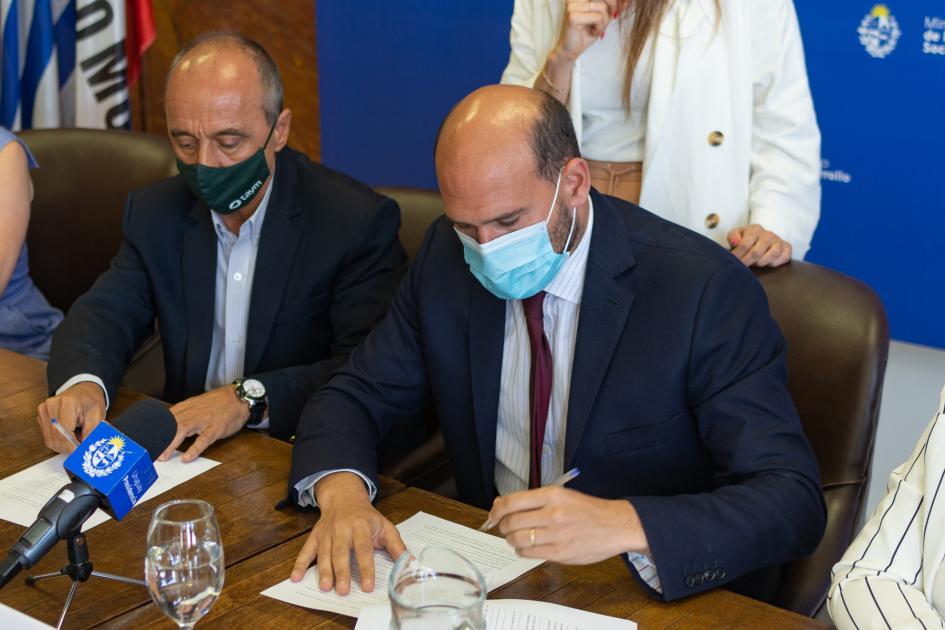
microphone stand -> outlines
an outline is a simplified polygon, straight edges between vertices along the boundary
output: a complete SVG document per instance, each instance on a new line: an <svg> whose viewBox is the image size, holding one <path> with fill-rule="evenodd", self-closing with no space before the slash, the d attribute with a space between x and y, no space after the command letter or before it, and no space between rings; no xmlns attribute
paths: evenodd
<svg viewBox="0 0 945 630"><path fill-rule="evenodd" d="M72 584L67 596L56 626L57 630L61 629L68 611L80 582L86 582L92 576L130 584L146 586L144 581L92 570L93 566L89 557L89 553L84 534L77 528L66 537L68 558L69 562L57 572L33 576L27 576L25 580L26 584L32 586L40 581L65 576L71 578Z"/></svg>

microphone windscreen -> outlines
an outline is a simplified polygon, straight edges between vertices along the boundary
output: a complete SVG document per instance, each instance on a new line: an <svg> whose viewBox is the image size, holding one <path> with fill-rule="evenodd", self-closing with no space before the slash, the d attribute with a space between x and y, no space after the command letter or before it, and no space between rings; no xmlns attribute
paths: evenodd
<svg viewBox="0 0 945 630"><path fill-rule="evenodd" d="M172 442L176 434L177 428L177 423L166 404L154 399L145 399L132 404L119 416L110 422L113 427L147 450L152 461L156 460Z"/></svg>

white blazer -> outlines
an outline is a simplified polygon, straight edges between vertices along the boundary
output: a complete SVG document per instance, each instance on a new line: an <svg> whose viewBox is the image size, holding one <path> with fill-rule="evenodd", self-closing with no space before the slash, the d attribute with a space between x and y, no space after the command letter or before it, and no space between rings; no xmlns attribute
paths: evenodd
<svg viewBox="0 0 945 630"><path fill-rule="evenodd" d="M943 389L939 407L908 460L891 473L887 487L887 493L843 557L833 568L831 589L828 595L828 611L839 629L893 628L897 630L911 628L943 628L941 612L945 610L945 573L941 570L945 557L945 442L945 389Z"/></svg>
<svg viewBox="0 0 945 630"><path fill-rule="evenodd" d="M802 259L808 249L820 214L820 137L808 83L798 22L792 0L720 0L722 16L719 22L715 0L678 0L661 23L653 52L653 74L647 114L641 205L651 211L701 233L727 247L726 236L731 229L756 222L792 244L794 258ZM501 82L532 87L558 39L564 14L565 0L516 0L511 28L511 56ZM569 107L580 143L582 119L579 57L572 76ZM723 133L722 145L714 146L708 140L713 131ZM707 226L709 215L718 214L718 223L713 229Z"/></svg>

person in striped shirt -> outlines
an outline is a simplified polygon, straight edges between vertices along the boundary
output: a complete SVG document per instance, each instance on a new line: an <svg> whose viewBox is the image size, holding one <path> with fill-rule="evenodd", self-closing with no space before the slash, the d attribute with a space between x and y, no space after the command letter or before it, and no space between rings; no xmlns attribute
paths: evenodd
<svg viewBox="0 0 945 630"><path fill-rule="evenodd" d="M937 410L909 458L891 473L886 494L868 521L832 572L832 583L828 598L829 613L839 629L889 628L894 629L945 628L945 571L941 571L945 557L945 498L940 491L945 477L945 388L943 388Z"/></svg>

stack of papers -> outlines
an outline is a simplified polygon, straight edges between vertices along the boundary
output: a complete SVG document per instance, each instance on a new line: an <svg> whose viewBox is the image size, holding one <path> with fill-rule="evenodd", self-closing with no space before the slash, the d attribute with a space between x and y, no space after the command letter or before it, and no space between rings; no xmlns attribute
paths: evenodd
<svg viewBox="0 0 945 630"><path fill-rule="evenodd" d="M410 554L417 555L428 546L444 547L459 553L477 567L482 574L490 592L542 564L541 560L520 558L505 539L478 531L422 512L418 513L397 526ZM370 593L361 592L359 571L352 555L352 583L350 592L346 597L333 592L323 592L317 586L317 565L309 569L301 582L296 583L286 580L266 590L261 594L295 605L357 617L365 606L388 606L388 580L393 563L385 552L375 552L375 590Z"/></svg>
<svg viewBox="0 0 945 630"><path fill-rule="evenodd" d="M504 538L480 532L422 512L418 513L397 526L410 553L417 555L428 546L446 547L462 555L480 570L490 591L502 586L541 564L540 560L520 558ZM309 569L301 582L284 581L266 590L261 594L295 605L342 614L360 618L355 630L388 630L391 612L388 600L388 580L393 563L386 553L375 552L376 584L373 593L365 593L359 589L360 578L358 568L352 555L352 583L350 595L345 596L321 591L317 585L317 565ZM548 603L524 600L489 600L484 603L484 619L488 630L636 630L636 623Z"/></svg>
<svg viewBox="0 0 945 630"><path fill-rule="evenodd" d="M0 518L25 527L32 525L42 507L70 480L63 467L66 455L61 454L0 480ZM182 463L179 452L168 462L153 462L159 478L144 495L139 503L149 500L217 466L219 462L200 457L189 463ZM98 510L83 524L82 531L86 531L112 518L102 510Z"/></svg>

